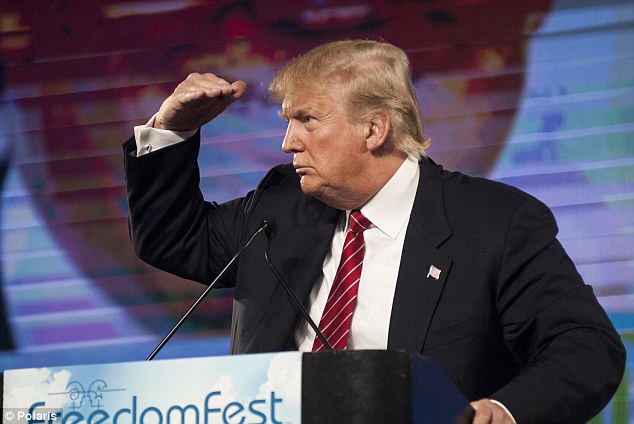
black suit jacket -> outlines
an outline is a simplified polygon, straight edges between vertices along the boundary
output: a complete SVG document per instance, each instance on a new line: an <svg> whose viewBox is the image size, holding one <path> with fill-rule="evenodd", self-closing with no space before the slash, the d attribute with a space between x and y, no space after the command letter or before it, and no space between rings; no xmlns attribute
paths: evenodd
<svg viewBox="0 0 634 424"><path fill-rule="evenodd" d="M585 285L556 237L557 228L550 210L536 199L510 186L443 170L427 158L420 161L420 180L405 240L389 329L388 348L425 355L438 363L470 401L488 396L505 404L519 423L581 423L600 411L613 394L623 374L625 356L623 344L589 286ZM292 165L282 165L271 170L256 189L239 199L223 204L205 202L200 194L197 161L199 142L198 135L187 141L137 158L133 139L124 144L132 242L139 257L160 269L203 283L209 283L266 217L277 217L277 233L271 244L271 259L299 298L305 302L320 273L340 212L302 193ZM264 260L265 238L260 237L245 251L220 285L235 288L231 346L232 353L270 352L293 348L293 333L301 317ZM437 279L427 275L432 265L441 271Z"/></svg>

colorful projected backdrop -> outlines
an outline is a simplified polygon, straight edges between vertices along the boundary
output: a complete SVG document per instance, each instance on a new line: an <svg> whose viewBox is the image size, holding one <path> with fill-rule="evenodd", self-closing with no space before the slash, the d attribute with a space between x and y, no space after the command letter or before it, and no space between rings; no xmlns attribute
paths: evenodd
<svg viewBox="0 0 634 424"><path fill-rule="evenodd" d="M433 139L430 155L445 166L507 182L535 194L551 206L560 224L562 241L631 347L634 310L634 4L624 0L591 1L581 0L328 1L322 0L285 2L190 0L150 1L95 0L87 1L4 0L0 6L0 58L6 67L6 84L0 107L0 158L8 168L2 192L2 292L17 350L0 355L2 368L58 363L63 364L143 359L200 292L201 286L155 270L135 259L128 240L121 148L133 125L144 123L181 79L191 71L214 72L228 79L245 79L249 84L248 96L204 129L200 160L203 190L207 198L222 201L247 193L272 165L289 160L279 149L285 125L276 115L279 106L268 103L266 88L274 72L293 56L317 44L344 37L382 38L405 49L410 56L428 133ZM232 292L219 291L210 296L164 352L164 356L226 354Z"/></svg>

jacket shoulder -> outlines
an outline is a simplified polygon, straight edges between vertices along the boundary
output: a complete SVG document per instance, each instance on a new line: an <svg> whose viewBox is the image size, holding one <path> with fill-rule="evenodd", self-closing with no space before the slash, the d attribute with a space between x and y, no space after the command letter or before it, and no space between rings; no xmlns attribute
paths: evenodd
<svg viewBox="0 0 634 424"><path fill-rule="evenodd" d="M462 204L467 203L487 208L504 209L508 208L515 209L523 205L532 204L540 208L548 208L543 202L531 194L517 187L508 184L483 177L477 177L454 171L441 170L441 175L446 199L458 198Z"/></svg>

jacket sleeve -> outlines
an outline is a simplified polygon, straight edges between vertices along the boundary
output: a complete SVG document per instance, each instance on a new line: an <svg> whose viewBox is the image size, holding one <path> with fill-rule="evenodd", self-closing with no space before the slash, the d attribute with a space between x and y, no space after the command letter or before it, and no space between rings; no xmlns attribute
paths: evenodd
<svg viewBox="0 0 634 424"><path fill-rule="evenodd" d="M136 146L133 137L124 144L124 160L129 216L130 235L134 250L138 257L149 264L178 276L203 283L209 283L225 265L237 250L243 238L246 219L245 206L248 202L247 197L220 205L204 201L199 185L200 179L197 161L200 143L199 132L188 140L139 157L135 153ZM222 286L233 286L234 273L230 271L225 279L218 283Z"/></svg>
<svg viewBox="0 0 634 424"><path fill-rule="evenodd" d="M499 278L497 302L506 342L515 357L523 366L521 374L490 397L503 403L511 412L519 424L528 423L582 423L592 418L609 402L622 378L625 364L625 351L619 336L589 286L584 284L574 265L556 238L557 230L556 223L549 209L536 199L529 198L517 211L509 226Z"/></svg>

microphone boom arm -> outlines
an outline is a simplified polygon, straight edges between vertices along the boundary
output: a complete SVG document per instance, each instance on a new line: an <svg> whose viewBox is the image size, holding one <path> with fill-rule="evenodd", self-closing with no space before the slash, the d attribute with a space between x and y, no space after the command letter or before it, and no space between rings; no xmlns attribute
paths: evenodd
<svg viewBox="0 0 634 424"><path fill-rule="evenodd" d="M198 306L210 291L231 266L240 255L251 243L255 239L257 235L269 228L271 224L266 220L261 223L259 227L242 247L231 259L223 269L202 293L189 309L169 332L161 341L146 359L146 361L151 361L178 330L191 314Z"/></svg>
<svg viewBox="0 0 634 424"><path fill-rule="evenodd" d="M267 245L265 251L265 258L271 269L282 286L290 297L297 308L302 314L304 318L309 324L315 332L316 336L320 339L328 351L332 351L333 349L323 334L315 323L302 303L296 295L290 288L287 283L283 280L270 260L269 255L269 249L272 237L267 233Z"/></svg>

